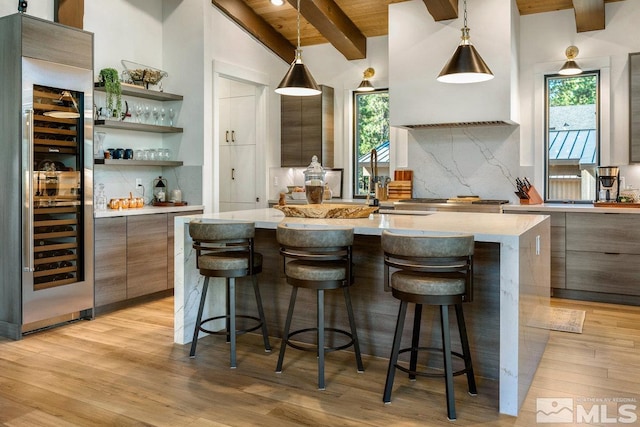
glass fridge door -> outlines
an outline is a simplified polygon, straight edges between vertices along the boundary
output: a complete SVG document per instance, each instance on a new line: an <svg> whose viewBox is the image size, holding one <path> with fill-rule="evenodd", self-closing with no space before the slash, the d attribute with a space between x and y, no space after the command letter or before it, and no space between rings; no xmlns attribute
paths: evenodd
<svg viewBox="0 0 640 427"><path fill-rule="evenodd" d="M33 161L32 186L34 206L33 213L34 262L33 289L37 290L65 285L84 280L83 257L85 252L82 233L84 220L82 207L83 181L81 172L83 168L83 127L82 118L79 112L83 110L83 94L77 91L38 85L33 85Z"/></svg>

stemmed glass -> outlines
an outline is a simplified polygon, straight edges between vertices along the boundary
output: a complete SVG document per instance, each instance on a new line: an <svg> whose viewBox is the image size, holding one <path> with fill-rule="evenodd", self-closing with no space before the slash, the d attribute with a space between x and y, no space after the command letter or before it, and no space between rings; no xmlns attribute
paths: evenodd
<svg viewBox="0 0 640 427"><path fill-rule="evenodd" d="M164 119L166 114L165 109L166 108L161 108L160 111L160 124L163 125L164 125Z"/></svg>
<svg viewBox="0 0 640 427"><path fill-rule="evenodd" d="M175 112L173 108L169 108L168 114L169 116L169 124L170 126L174 126L174 124Z"/></svg>
<svg viewBox="0 0 640 427"><path fill-rule="evenodd" d="M143 113L144 112L142 103L137 103L135 107L136 122L139 123L141 123L141 116Z"/></svg>
<svg viewBox="0 0 640 427"><path fill-rule="evenodd" d="M149 122L149 118L151 113L150 107L149 106L145 104L144 109L144 113L145 123L147 123Z"/></svg>
<svg viewBox="0 0 640 427"><path fill-rule="evenodd" d="M153 107L152 114L153 114L154 122L153 124L156 125L158 125L159 112L157 107Z"/></svg>

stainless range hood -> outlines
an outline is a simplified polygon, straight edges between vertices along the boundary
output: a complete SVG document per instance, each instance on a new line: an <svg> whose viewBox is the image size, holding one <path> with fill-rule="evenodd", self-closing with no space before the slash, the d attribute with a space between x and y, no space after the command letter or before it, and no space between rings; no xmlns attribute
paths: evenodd
<svg viewBox="0 0 640 427"><path fill-rule="evenodd" d="M450 84L438 82L436 78L442 67L450 58L460 40L460 29L463 24L463 17L453 20L436 22L428 12L422 0L411 0L389 5L389 67L390 121L392 126L414 129L418 128L517 125L519 121L517 42L519 16L515 0L468 0L468 21L473 42L495 75L494 79L486 82L465 84Z"/></svg>

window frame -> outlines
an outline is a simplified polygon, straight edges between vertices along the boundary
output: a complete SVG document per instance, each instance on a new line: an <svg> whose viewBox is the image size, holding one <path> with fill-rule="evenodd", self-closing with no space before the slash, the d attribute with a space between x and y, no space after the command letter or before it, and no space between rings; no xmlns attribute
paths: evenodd
<svg viewBox="0 0 640 427"><path fill-rule="evenodd" d="M358 165L358 149L357 145L358 139L358 125L357 127L358 120L357 97L363 95L369 95L377 93L386 93L389 97L389 88L385 87L386 88L377 88L372 91L352 91L351 103L352 117L351 148L352 146L351 165L351 193L353 199L364 199L368 196L365 194L358 194L358 183L357 179Z"/></svg>
<svg viewBox="0 0 640 427"><path fill-rule="evenodd" d="M548 80L556 78L573 78L594 75L597 77L595 110L596 114L596 159L594 168L601 166L603 145L602 136L603 119L602 114L602 101L603 81L602 70L598 69L585 71L578 75L563 76L558 73L547 73L543 74L543 109L543 161L544 203L592 204L596 197L595 189L591 199L587 200L579 199L549 199L550 186L549 181L549 170L550 166L549 161L549 104Z"/></svg>

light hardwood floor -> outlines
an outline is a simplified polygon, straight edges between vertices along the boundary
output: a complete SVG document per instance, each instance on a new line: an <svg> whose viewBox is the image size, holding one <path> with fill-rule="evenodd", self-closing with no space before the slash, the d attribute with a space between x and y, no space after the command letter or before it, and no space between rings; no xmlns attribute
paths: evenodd
<svg viewBox="0 0 640 427"><path fill-rule="evenodd" d="M245 335L238 338L238 369L229 370L228 347L220 336L201 338L196 359L188 358L188 346L173 345L173 301L171 297L100 316L93 321L83 321L30 335L20 341L0 340L0 426L130 426L300 426L441 426L536 426L536 398L570 397L574 400L620 398L640 400L640 307L612 305L552 299L553 306L583 309L587 311L583 334L553 332L519 418L497 414L497 383L478 377L479 396L472 397L465 393L465 377L455 377L458 420L453 425L445 416L444 384L441 380L420 378L412 383L398 371L391 404L385 405L381 400L388 360L365 357L365 373L357 374L352 352L336 352L326 356L327 391L316 390L316 360L312 354L288 349L282 374L274 374L280 340L272 339L273 353L265 353L259 335Z"/></svg>

